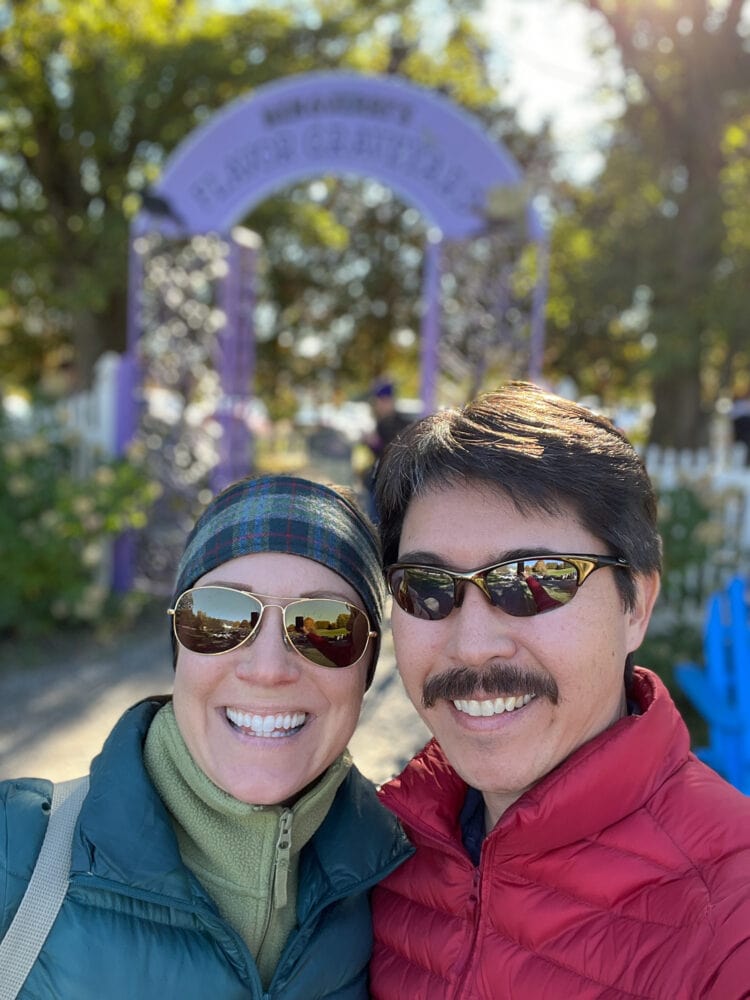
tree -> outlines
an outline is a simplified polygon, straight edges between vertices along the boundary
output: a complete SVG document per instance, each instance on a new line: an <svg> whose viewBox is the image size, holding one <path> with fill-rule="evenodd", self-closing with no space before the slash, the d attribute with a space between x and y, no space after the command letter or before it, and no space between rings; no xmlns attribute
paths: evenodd
<svg viewBox="0 0 750 1000"><path fill-rule="evenodd" d="M0 286L8 290L0 306L0 341L3 346L3 381L36 386L42 371L68 363L78 384L86 384L94 361L104 349L124 349L128 224L172 149L213 111L252 88L291 73L341 66L375 72L398 72L447 93L482 116L498 134L514 136L526 152L533 148L487 82L483 43L471 24L472 0L446 0L453 27L437 52L422 44L415 0L385 0L311 4L308 8L254 5L237 15L219 14L195 0L59 0L49 4L20 0L9 11L0 49L6 113L0 144L9 182L0 202ZM248 222L261 232L267 249L269 293L276 307L264 335L259 370L274 389L281 359L293 368L287 334L316 330L329 339L332 319L352 311L353 329L340 328L337 356L343 375L355 374L364 355L389 365L389 333L413 322L419 260L415 227L404 223L403 207L385 193L369 206L343 182L326 182L326 196L310 204L308 189L299 188L260 206ZM348 274L365 259L370 265L352 298Z"/></svg>
<svg viewBox="0 0 750 1000"><path fill-rule="evenodd" d="M614 358L629 356L631 375L648 378L655 406L652 439L663 444L692 447L705 440L707 406L715 400L721 374L733 370L733 355L746 332L737 302L750 283L747 250L739 233L750 189L741 154L747 152L747 116L750 109L750 54L742 21L744 0L581 0L605 25L622 61L624 113L613 125L613 139L606 154L606 165L589 192L565 191L563 224L556 237L564 272L572 249L573 269L558 282L557 323L566 316L565 301L575 297L581 308L572 305L584 343L594 338L606 359L604 338L614 338ZM556 356L571 359L563 346ZM603 363L601 369L612 373L614 365Z"/></svg>
<svg viewBox="0 0 750 1000"><path fill-rule="evenodd" d="M0 273L13 307L3 338L15 346L17 364L12 377L33 383L39 362L49 362L49 348L69 346L68 357L80 380L86 382L95 358L106 348L123 348L128 219L138 207L139 195L156 175L168 151L208 112L274 70L274 60L266 60L266 49L300 31L287 14L272 10L253 11L229 24L227 17L205 13L193 0L142 0L109 2L66 0L44 5L24 0L13 5L0 49L7 125L0 138L0 151L7 165L0 246Z"/></svg>

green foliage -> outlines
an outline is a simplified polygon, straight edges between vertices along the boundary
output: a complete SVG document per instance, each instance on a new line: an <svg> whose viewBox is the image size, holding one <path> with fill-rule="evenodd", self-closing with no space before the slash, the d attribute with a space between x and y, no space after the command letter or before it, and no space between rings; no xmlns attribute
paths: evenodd
<svg viewBox="0 0 750 1000"><path fill-rule="evenodd" d="M748 556L739 549L737 539L740 533L742 504L734 490L719 491L707 480L700 480L659 492L659 528L664 546L662 594L659 601L679 615L684 605L700 605L733 574L741 572ZM728 515L733 509L735 518Z"/></svg>
<svg viewBox="0 0 750 1000"><path fill-rule="evenodd" d="M707 736L705 720L682 693L674 680L674 667L681 662L703 663L703 636L705 612L709 596L723 586L726 580L747 565L746 557L737 550L736 532L730 532L724 520L726 496L711 489L710 484L697 482L660 490L658 500L659 531L664 542L662 588L655 612L653 624L637 654L637 661L657 672L668 687L687 723L694 746L705 744Z"/></svg>
<svg viewBox="0 0 750 1000"><path fill-rule="evenodd" d="M15 3L0 42L4 105L0 145L5 167L2 227L0 231L0 286L10 288L15 311L0 328L0 341L32 350L41 341L49 351L62 342L72 345L71 359L86 377L91 364L106 348L123 349L128 222L139 206L141 192L156 178L168 152L211 111L279 70L278 57L293 27L290 15L274 9L253 11L236 18L219 15L193 1L58 0L54 4ZM24 350L19 350L15 369L5 375L32 384L41 372L23 364Z"/></svg>
<svg viewBox="0 0 750 1000"><path fill-rule="evenodd" d="M662 589L655 615L657 619L664 605L669 609L679 608L685 596L685 580L692 570L699 571L710 554L707 542L700 537L710 520L710 505L695 491L686 485L659 492L659 529L664 543ZM694 616L688 620L677 611L679 617L666 627L651 627L637 655L637 661L657 672L669 689L690 730L693 747L702 744L706 738L705 721L680 690L674 678L674 668L680 662L702 663L702 621Z"/></svg>
<svg viewBox="0 0 750 1000"><path fill-rule="evenodd" d="M659 528L664 545L663 564L664 583L662 596L676 601L684 595L680 584L686 573L692 567L699 570L710 558L711 554L705 534L699 530L708 523L710 512L709 503L695 490L686 486L680 486L672 489L661 491L659 495ZM674 583L674 590L670 589Z"/></svg>
<svg viewBox="0 0 750 1000"><path fill-rule="evenodd" d="M487 81L484 43L470 23L474 0L444 0L444 13L453 26L442 48L425 41L418 0L355 0L253 4L232 15L195 0L60 0L47 4L24 0L10 7L0 46L3 69L0 145L5 184L0 210L0 288L8 289L6 303L0 298L0 385L47 385L50 372L65 360L84 384L97 357L106 349L124 349L128 224L174 148L215 111L264 84L296 73L340 67L375 73L397 73L440 90L481 116L489 128L506 139L520 136L512 112L502 111ZM312 379L326 366L337 378L367 381L390 364L389 333L415 323L420 261L418 228L401 225L404 206L363 205L361 184L354 197L336 196L314 205L306 186L267 200L251 221L264 238L269 265L268 301L276 316L263 333L258 372L260 393L268 400L288 390L280 371L296 390L301 373ZM301 363L289 348L288 339L301 340L309 330L325 339L321 357ZM364 282L351 272L364 259L371 265ZM533 144L520 137L526 155ZM337 280L324 282L325 273L336 273ZM357 335L352 352L344 348Z"/></svg>
<svg viewBox="0 0 750 1000"><path fill-rule="evenodd" d="M23 635L43 629L93 622L100 615L109 597L109 581L101 577L106 567L108 541L126 529L143 527L148 509L160 491L135 464L123 460L103 462L88 475L78 478L70 473L74 451L72 441L53 441L41 435L13 439L6 434L0 437L0 546L3 562L3 585L0 589L0 635Z"/></svg>
<svg viewBox="0 0 750 1000"><path fill-rule="evenodd" d="M581 388L611 403L624 393L650 394L656 406L651 432L652 440L679 448L705 444L707 416L721 391L728 389L747 360L747 334L741 306L750 280L750 260L743 242L750 199L750 173L747 169L747 116L750 103L750 61L741 24L742 4L695 0L688 6L681 0L580 0L609 30L607 45L616 51L624 70L619 88L623 111L612 122L602 172L580 191L565 185L559 193L560 218L553 245L548 364L580 376Z"/></svg>

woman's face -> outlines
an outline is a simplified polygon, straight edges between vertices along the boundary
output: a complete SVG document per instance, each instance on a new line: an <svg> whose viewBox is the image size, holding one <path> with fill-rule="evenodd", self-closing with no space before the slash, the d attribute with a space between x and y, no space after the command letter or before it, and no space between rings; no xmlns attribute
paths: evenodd
<svg viewBox="0 0 750 1000"><path fill-rule="evenodd" d="M266 608L257 635L237 649L220 655L203 655L178 647L173 702L178 727L196 763L216 785L241 801L261 805L289 803L329 767L347 745L358 720L374 644L369 644L363 657L353 666L342 668L322 667L309 662L285 643L282 611L276 607ZM263 595L264 602L282 598L323 597L342 599L364 610L357 592L335 572L312 560L288 554L260 553L235 558L203 575L194 585L221 584Z"/></svg>

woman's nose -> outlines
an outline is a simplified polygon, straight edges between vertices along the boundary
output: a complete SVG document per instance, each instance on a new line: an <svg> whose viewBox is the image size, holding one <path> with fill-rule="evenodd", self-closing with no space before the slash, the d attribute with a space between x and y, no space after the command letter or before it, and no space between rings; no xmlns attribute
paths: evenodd
<svg viewBox="0 0 750 1000"><path fill-rule="evenodd" d="M252 638L236 651L235 673L238 677L258 684L273 685L293 683L299 678L302 665L300 656L296 653L287 639L283 618L283 610L273 606L267 606L264 611L258 629Z"/></svg>
<svg viewBox="0 0 750 1000"><path fill-rule="evenodd" d="M517 653L518 645L515 635L517 620L491 605L489 599L478 586L466 582L461 606L453 610L445 621L448 625L447 650L456 661L468 665L481 665L494 658L510 659Z"/></svg>

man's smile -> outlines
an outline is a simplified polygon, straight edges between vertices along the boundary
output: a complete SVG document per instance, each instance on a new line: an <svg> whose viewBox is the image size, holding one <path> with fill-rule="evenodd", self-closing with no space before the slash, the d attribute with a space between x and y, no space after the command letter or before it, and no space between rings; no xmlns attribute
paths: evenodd
<svg viewBox="0 0 750 1000"><path fill-rule="evenodd" d="M453 700L453 705L458 711L474 717L488 717L518 710L524 707L536 696L532 694L521 695L484 700L473 699L469 700Z"/></svg>

